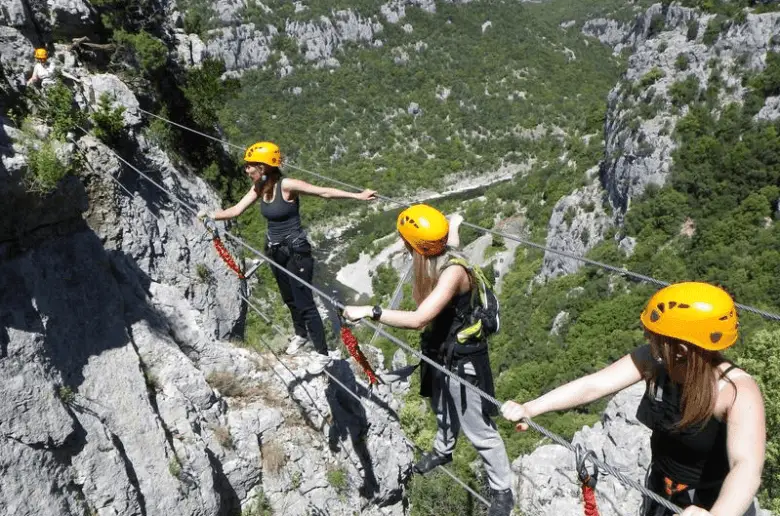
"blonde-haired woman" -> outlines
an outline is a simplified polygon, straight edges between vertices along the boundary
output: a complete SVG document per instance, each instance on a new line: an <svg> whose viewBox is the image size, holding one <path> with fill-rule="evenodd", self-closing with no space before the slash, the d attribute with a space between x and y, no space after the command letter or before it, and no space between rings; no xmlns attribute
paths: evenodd
<svg viewBox="0 0 780 516"><path fill-rule="evenodd" d="M683 516L739 516L756 514L752 501L759 487L764 462L766 432L763 400L757 384L748 374L725 359L720 352L736 342L738 334L737 312L733 300L723 289L705 283L687 282L664 287L652 297L640 317L649 343L602 370L564 385L524 405L508 400L501 409L505 418L517 422L519 431L527 429L527 425L519 421L553 411L569 409L614 393L642 380L646 381L646 394L638 406L637 419L652 430L651 443L652 462L646 481L648 488L684 509ZM646 516L669 516L672 512L646 498L641 515Z"/></svg>
<svg viewBox="0 0 780 516"><path fill-rule="evenodd" d="M344 312L346 319L357 320L369 317L386 325L401 328L424 330L421 341L423 354L452 371L465 380L492 394L493 381L484 338L459 343L456 336L472 306L472 289L477 288L474 278L465 266L450 263L451 251L447 244L456 238L450 235L449 223L442 213L428 205L415 205L401 212L397 220L397 228L413 258L413 297L418 306L415 311L383 310L378 306L347 306ZM425 454L415 466L416 472L422 474L451 461L457 438L461 429L480 454L484 462L492 495L489 516L509 516L514 504L511 489L512 474L504 444L491 417L496 413L491 405L474 393L423 361L421 366L421 395L430 398L432 407L437 417L438 429L432 452Z"/></svg>
<svg viewBox="0 0 780 516"><path fill-rule="evenodd" d="M250 206L258 201L261 215L267 220L266 252L269 257L291 273L311 283L313 278L314 263L309 242L300 218L300 195L310 195L328 199L353 199L367 201L376 199L376 193L370 190L354 193L332 188L316 186L301 180L284 177L281 171L282 158L279 147L271 142L258 142L247 148L244 158L246 175L252 182L252 186L246 195L235 205L227 209L209 213L204 210L198 213L198 217L224 220L239 216ZM297 353L310 339L315 349L306 371L311 374L321 374L330 363L323 324L310 289L278 268L272 268L281 296L291 313L295 334L290 340L286 352L291 355Z"/></svg>

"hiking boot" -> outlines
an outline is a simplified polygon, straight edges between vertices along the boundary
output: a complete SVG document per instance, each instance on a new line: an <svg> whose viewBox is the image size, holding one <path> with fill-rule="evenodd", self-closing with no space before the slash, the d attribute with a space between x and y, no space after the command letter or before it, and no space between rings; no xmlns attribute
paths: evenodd
<svg viewBox="0 0 780 516"><path fill-rule="evenodd" d="M501 491L491 489L492 499L490 508L487 516L509 516L514 508L514 498L511 489L508 489Z"/></svg>
<svg viewBox="0 0 780 516"><path fill-rule="evenodd" d="M328 355L323 355L317 352L312 353L310 361L306 368L306 372L311 375L318 375L324 372L325 369L331 364L333 359Z"/></svg>
<svg viewBox="0 0 780 516"><path fill-rule="evenodd" d="M289 344L285 352L289 355L295 355L308 341L307 337L303 337L296 335L289 339Z"/></svg>
<svg viewBox="0 0 780 516"><path fill-rule="evenodd" d="M414 465L414 471L420 475L424 475L439 466L452 462L452 454L443 455L435 450L431 452L423 454L421 459Z"/></svg>

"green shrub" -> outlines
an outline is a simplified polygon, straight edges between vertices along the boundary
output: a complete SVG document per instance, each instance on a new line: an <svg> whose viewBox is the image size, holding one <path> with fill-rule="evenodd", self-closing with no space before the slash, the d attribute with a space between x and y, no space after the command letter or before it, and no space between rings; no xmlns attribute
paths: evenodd
<svg viewBox="0 0 780 516"><path fill-rule="evenodd" d="M665 27L665 17L661 14L656 14L651 18L650 22L647 35L648 39L651 38L664 31Z"/></svg>
<svg viewBox="0 0 780 516"><path fill-rule="evenodd" d="M273 516L274 512L270 501L262 490L255 493L252 500L244 507L241 513L241 516Z"/></svg>
<svg viewBox="0 0 780 516"><path fill-rule="evenodd" d="M53 131L53 136L57 139L64 139L69 132L74 132L78 126L84 123L85 117L76 104L74 100L74 96L71 90L60 81L46 90L45 96L45 100L42 101L40 114L46 123L52 127Z"/></svg>
<svg viewBox="0 0 780 516"><path fill-rule="evenodd" d="M713 45L722 32L728 28L730 22L719 15L717 15L709 21L705 30L702 40L706 45Z"/></svg>
<svg viewBox="0 0 780 516"><path fill-rule="evenodd" d="M200 126L206 128L214 127L218 122L218 113L237 92L240 84L237 79L220 79L225 70L225 65L220 61L209 59L203 62L200 68L193 68L187 71L183 92L190 105L191 118Z"/></svg>
<svg viewBox="0 0 780 516"><path fill-rule="evenodd" d="M697 18L692 18L687 24L687 31L686 36L688 41L694 41L698 37L699 25Z"/></svg>
<svg viewBox="0 0 780 516"><path fill-rule="evenodd" d="M55 147L52 140L42 142L40 148L36 149L31 146L27 147L27 172L25 176L25 182L27 191L45 195L55 189L60 180L66 176L71 171L68 167L60 161L56 154Z"/></svg>
<svg viewBox="0 0 780 516"><path fill-rule="evenodd" d="M168 466L169 473L176 478L180 478L182 471L182 467L180 462L178 458L174 455L169 461Z"/></svg>
<svg viewBox="0 0 780 516"><path fill-rule="evenodd" d="M675 64L676 69L680 71L684 71L688 69L689 65L689 57L685 54L679 54L676 59Z"/></svg>
<svg viewBox="0 0 780 516"><path fill-rule="evenodd" d="M694 75L689 75L686 79L673 83L669 89L669 93L672 104L678 107L689 104L698 99L700 91L700 86L699 79Z"/></svg>
<svg viewBox="0 0 780 516"><path fill-rule="evenodd" d="M60 399L63 403L68 404L72 403L75 399L75 394L72 389L68 386L60 386L58 390L58 395Z"/></svg>
<svg viewBox="0 0 780 516"><path fill-rule="evenodd" d="M346 471L341 467L330 469L327 473L327 479L329 483L334 489L338 494L344 493L348 487L348 477Z"/></svg>
<svg viewBox="0 0 780 516"><path fill-rule="evenodd" d="M753 90L764 98L771 96L780 95L780 52L768 52L766 56L766 66L763 71L748 80L748 84Z"/></svg>
<svg viewBox="0 0 780 516"><path fill-rule="evenodd" d="M640 87L645 88L653 84L657 81L665 76L665 72L658 67L654 67L646 73L640 80L639 85Z"/></svg>
<svg viewBox="0 0 780 516"><path fill-rule="evenodd" d="M90 116L93 124L93 132L95 136L105 143L110 145L118 140L124 131L124 123L123 114L125 111L125 106L112 107L112 98L108 93L104 92L100 97L96 111Z"/></svg>
<svg viewBox="0 0 780 516"><path fill-rule="evenodd" d="M132 64L139 68L143 75L150 77L163 70L168 61L168 50L165 44L159 39L144 31L133 34L120 29L114 32L113 39L118 48L115 54L115 58L125 63L131 64L131 70L133 70Z"/></svg>

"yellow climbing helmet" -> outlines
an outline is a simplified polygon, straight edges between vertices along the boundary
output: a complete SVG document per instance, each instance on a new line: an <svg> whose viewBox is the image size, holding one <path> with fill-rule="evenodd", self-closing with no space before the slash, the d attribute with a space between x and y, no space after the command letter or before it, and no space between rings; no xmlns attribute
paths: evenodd
<svg viewBox="0 0 780 516"><path fill-rule="evenodd" d="M423 204L418 204L403 210L399 215L397 221L397 228L403 239L411 245L416 251L425 256L436 256L442 253L445 249L448 237L449 227L448 221L442 213L434 208Z"/></svg>
<svg viewBox="0 0 780 516"><path fill-rule="evenodd" d="M668 286L660 290L653 295L641 315L640 320L647 329L658 334L682 340L707 350L718 351L729 347L736 341L738 334L738 319L734 301L726 291L713 285L699 282L684 282Z"/></svg>
<svg viewBox="0 0 780 516"><path fill-rule="evenodd" d="M34 54L35 59L41 59L46 60L48 57L48 53L46 49L44 48L36 48Z"/></svg>
<svg viewBox="0 0 780 516"><path fill-rule="evenodd" d="M248 147L245 153L244 161L250 163L263 163L275 167L280 167L281 165L282 159L279 147L275 143L264 141L262 142L258 142Z"/></svg>

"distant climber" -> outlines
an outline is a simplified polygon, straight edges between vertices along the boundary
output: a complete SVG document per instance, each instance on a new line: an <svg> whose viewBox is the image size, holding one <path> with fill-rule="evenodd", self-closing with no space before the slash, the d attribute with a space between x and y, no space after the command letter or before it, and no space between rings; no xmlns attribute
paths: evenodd
<svg viewBox="0 0 780 516"><path fill-rule="evenodd" d="M48 61L48 51L44 48L36 48L34 53L35 63L31 77L27 80L27 86L30 86L39 83L41 87L46 88L55 84L55 79L56 67L54 61Z"/></svg>
<svg viewBox="0 0 780 516"><path fill-rule="evenodd" d="M652 430L651 441L652 462L645 482L649 489L685 509L682 516L731 515L753 516L757 512L752 501L759 487L765 457L766 431L763 399L756 382L745 372L723 357L720 352L736 342L738 335L738 322L735 304L730 296L721 288L704 283L686 282L665 287L652 296L640 317L648 343L599 371L561 386L538 398L523 404L508 400L501 409L505 418L518 423L518 430L526 430L528 425L520 420L549 412L573 408L614 393L642 380L646 382L646 393L638 407L637 419ZM672 512L649 499L645 499L641 516L670 516Z"/></svg>
<svg viewBox="0 0 780 516"><path fill-rule="evenodd" d="M485 333L471 333L477 285L475 270L463 264L448 245L450 234L457 235L457 231L450 232L450 225L442 213L428 205L415 205L401 212L397 220L397 228L413 258L413 296L418 308L414 311L384 310L378 306L346 306L344 316L349 319L357 320L369 317L388 326L411 329L425 329L421 339L423 354L470 383L489 393L494 393L492 372L489 363ZM484 462L492 495L489 516L508 516L515 505L511 489L512 473L504 444L490 416L496 415L495 407L483 401L480 396L423 361L421 366L421 395L431 398L431 405L437 418L438 428L432 452L425 454L415 466L416 473L425 474L439 466L450 462L461 429L479 452ZM460 223L459 217L453 222Z"/></svg>
<svg viewBox="0 0 780 516"><path fill-rule="evenodd" d="M314 263L309 242L300 217L300 195L305 194L330 199L353 199L367 201L376 199L376 192L369 190L353 193L333 188L315 186L301 180L284 177L281 171L282 157L278 146L270 142L257 142L245 151L245 171L253 184L247 194L235 205L227 209L209 213L203 210L197 214L200 219L224 220L239 216L252 204L259 200L260 213L267 220L266 253L275 262L308 282L312 283ZM323 324L314 301L312 291L303 284L276 268L272 268L281 296L291 313L295 334L290 340L286 352L295 355L310 339L315 349L307 369L309 374L321 374L330 363Z"/></svg>

